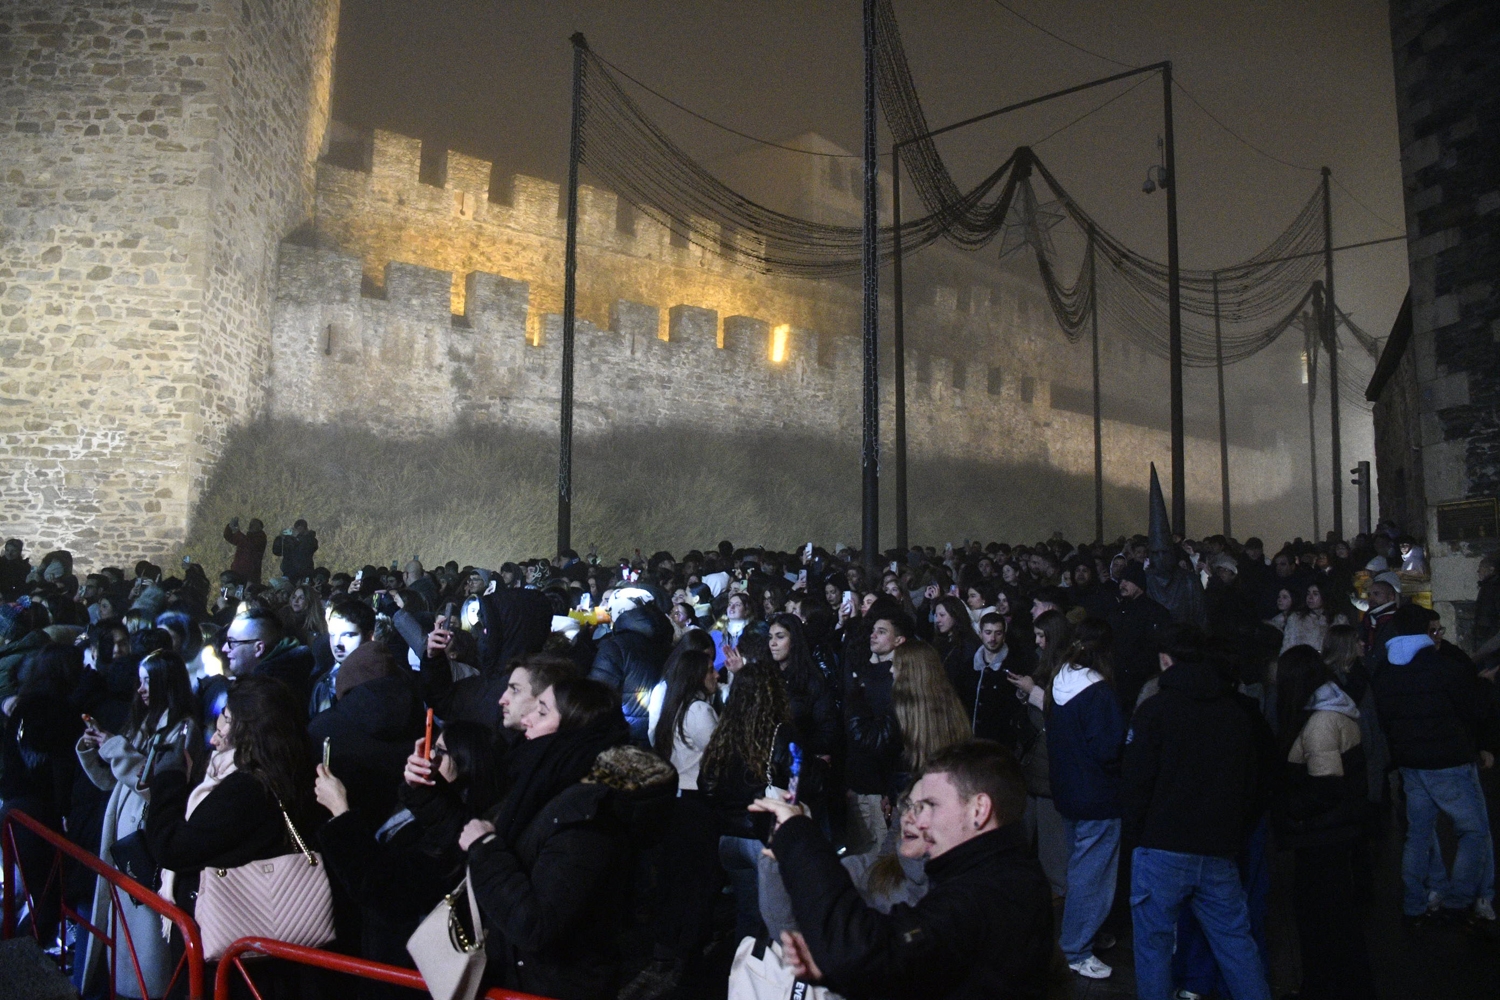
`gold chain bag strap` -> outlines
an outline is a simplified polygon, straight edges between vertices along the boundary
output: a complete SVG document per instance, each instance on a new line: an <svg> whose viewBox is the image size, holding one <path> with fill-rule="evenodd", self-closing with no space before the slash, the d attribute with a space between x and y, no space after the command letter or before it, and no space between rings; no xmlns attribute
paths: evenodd
<svg viewBox="0 0 1500 1000"><path fill-rule="evenodd" d="M473 893L470 876L466 868L464 881L442 900L421 923L407 942L407 949L434 1000L472 1000L478 993L486 964L485 934L479 909ZM463 896L467 897L472 933L464 929L459 909Z"/></svg>
<svg viewBox="0 0 1500 1000"><path fill-rule="evenodd" d="M334 939L334 927L330 884L320 857L308 848L284 808L280 808L288 831L298 851L228 869L206 868L201 875L195 911L202 938L205 960L218 960L232 942L242 937L255 936L311 947L319 947Z"/></svg>

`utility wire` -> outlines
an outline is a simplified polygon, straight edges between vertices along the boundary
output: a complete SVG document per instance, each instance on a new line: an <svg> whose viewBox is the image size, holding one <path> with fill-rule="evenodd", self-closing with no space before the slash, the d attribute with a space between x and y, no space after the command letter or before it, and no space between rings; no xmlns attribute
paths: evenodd
<svg viewBox="0 0 1500 1000"><path fill-rule="evenodd" d="M844 154L822 153L790 146L755 136L713 119L686 106L640 80L609 60L595 53L595 58L611 69L618 75L650 94L688 115L721 130L764 146L807 155L824 156L851 159L863 159L859 154ZM887 157L891 154L885 153L881 157Z"/></svg>
<svg viewBox="0 0 1500 1000"><path fill-rule="evenodd" d="M1223 130L1242 144L1266 158L1293 169L1315 173L1319 172L1319 168L1296 163L1280 158L1251 142L1231 128L1212 112L1178 80L1174 79L1174 84L1193 104Z"/></svg>
<svg viewBox="0 0 1500 1000"><path fill-rule="evenodd" d="M1139 80L1132 86L1105 101L1031 144L1033 147L1040 146L1056 136L1106 108L1134 91L1146 83L1151 82L1152 78L1148 76Z"/></svg>
<svg viewBox="0 0 1500 1000"><path fill-rule="evenodd" d="M1123 62L1078 44L1046 28L1001 0L991 0L997 5L1036 30L1071 48L1096 58L1120 67L1129 69L1138 67L1134 64Z"/></svg>
<svg viewBox="0 0 1500 1000"><path fill-rule="evenodd" d="M1351 190L1339 180L1337 175L1331 174L1330 176L1333 181L1342 191L1371 216L1393 230L1405 235L1406 227L1392 222L1372 209Z"/></svg>

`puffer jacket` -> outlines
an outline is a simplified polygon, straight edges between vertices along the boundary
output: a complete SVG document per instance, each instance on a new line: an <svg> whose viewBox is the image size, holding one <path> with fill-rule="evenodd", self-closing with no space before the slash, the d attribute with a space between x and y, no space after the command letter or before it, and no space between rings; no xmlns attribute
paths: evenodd
<svg viewBox="0 0 1500 1000"><path fill-rule="evenodd" d="M646 605L624 612L614 624L612 631L600 641L590 674L592 678L605 682L621 693L623 710L631 732L631 742L646 747L649 721L648 705L651 691L658 683L671 648L672 625L654 606Z"/></svg>
<svg viewBox="0 0 1500 1000"><path fill-rule="evenodd" d="M1479 749L1493 749L1493 722L1475 670L1441 653L1426 636L1401 636L1387 643L1387 662L1373 674L1372 683L1381 724L1387 735L1393 765L1417 769L1446 769L1475 762Z"/></svg>
<svg viewBox="0 0 1500 1000"><path fill-rule="evenodd" d="M1283 764L1285 778L1275 798L1273 811L1279 844L1288 848L1321 845L1363 837L1368 809L1366 759L1359 722L1360 713L1353 699L1333 681L1317 689L1307 717Z"/></svg>
<svg viewBox="0 0 1500 1000"><path fill-rule="evenodd" d="M489 935L490 977L506 988L558 1000L612 1000L618 991L620 956L617 941L626 910L633 853L663 826L676 793L676 774L669 764L640 747L620 746L601 752L589 776L557 793L528 824L512 848L497 834L490 834L469 848L469 867L473 890Z"/></svg>

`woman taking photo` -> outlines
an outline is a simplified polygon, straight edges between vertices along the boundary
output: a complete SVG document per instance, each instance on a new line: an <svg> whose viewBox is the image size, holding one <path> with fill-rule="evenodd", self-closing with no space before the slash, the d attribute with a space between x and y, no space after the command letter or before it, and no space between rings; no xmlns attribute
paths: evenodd
<svg viewBox="0 0 1500 1000"><path fill-rule="evenodd" d="M125 733L113 736L90 720L76 746L77 757L87 777L99 790L110 793L104 816L99 856L149 886L155 870L144 847L145 813L156 771L184 769L184 755L203 746L196 699L182 658L176 653L162 651L147 655L138 668L139 685ZM149 998L164 997L174 967L167 943L162 939L160 916L125 893L115 894L127 928L115 929L110 882L101 877L96 882L91 913L93 922L122 941L128 936ZM90 934L85 961L84 994L105 988L99 980L106 975L106 949ZM122 955L114 963L115 991L123 996L140 997L141 989L134 965Z"/></svg>
<svg viewBox="0 0 1500 1000"><path fill-rule="evenodd" d="M435 735L430 760L422 754L422 741L417 741L400 787L398 811L377 829L350 809L347 789L332 772L319 763L314 793L333 818L320 829L319 837L329 871L361 910L361 956L405 968L413 965L405 944L420 922L463 877L464 855L456 843L464 824L493 806L499 797L498 759L492 730L477 721L453 721ZM398 995L395 989L367 989L362 995Z"/></svg>
<svg viewBox="0 0 1500 1000"><path fill-rule="evenodd" d="M468 868L476 901L490 933L490 969L501 971L501 987L559 1000L612 1000L617 995L620 959L617 936L626 911L636 821L664 818L676 786L672 767L649 752L629 745L617 691L599 681L569 677L546 688L523 721L528 747L538 748L529 768L487 820L473 820L465 826L458 843L468 854Z"/></svg>
<svg viewBox="0 0 1500 1000"><path fill-rule="evenodd" d="M725 649L737 647L747 628L751 628L756 619L753 602L749 595L742 591L736 591L729 594L726 600L724 617L711 634L716 649L715 668L725 668Z"/></svg>
<svg viewBox="0 0 1500 1000"><path fill-rule="evenodd" d="M1302 967L1301 996L1337 998L1371 997L1376 994L1357 901L1355 862L1367 812L1366 765L1359 724L1360 713L1352 698L1337 684L1316 650L1303 644L1284 651L1278 662L1278 742L1285 775L1274 809L1279 844L1295 851L1294 900Z"/></svg>

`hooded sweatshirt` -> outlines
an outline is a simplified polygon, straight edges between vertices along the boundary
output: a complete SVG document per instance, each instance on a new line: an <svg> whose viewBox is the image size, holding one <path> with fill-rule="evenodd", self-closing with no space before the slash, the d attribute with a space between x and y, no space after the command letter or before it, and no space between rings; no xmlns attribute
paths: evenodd
<svg viewBox="0 0 1500 1000"><path fill-rule="evenodd" d="M1095 670L1064 664L1052 683L1052 705L1047 730L1050 787L1057 810L1065 818L1076 821L1120 818L1121 814L1119 765L1127 725L1112 686Z"/></svg>

